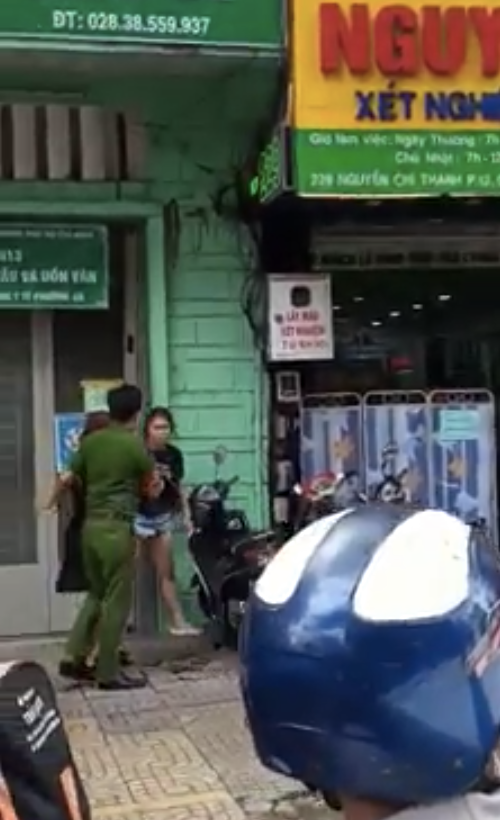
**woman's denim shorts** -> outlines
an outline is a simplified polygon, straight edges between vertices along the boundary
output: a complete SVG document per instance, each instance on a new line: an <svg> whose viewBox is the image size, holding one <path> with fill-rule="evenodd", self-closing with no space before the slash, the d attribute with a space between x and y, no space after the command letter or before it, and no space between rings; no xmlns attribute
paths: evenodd
<svg viewBox="0 0 500 820"><path fill-rule="evenodd" d="M161 515L150 517L139 514L135 518L133 526L134 533L137 537L145 539L152 538L165 534L171 534L179 528L179 515L175 513L166 513Z"/></svg>

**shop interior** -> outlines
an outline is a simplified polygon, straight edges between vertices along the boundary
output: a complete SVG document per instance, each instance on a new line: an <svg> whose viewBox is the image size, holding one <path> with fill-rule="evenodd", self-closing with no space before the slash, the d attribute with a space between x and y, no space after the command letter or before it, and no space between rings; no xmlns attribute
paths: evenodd
<svg viewBox="0 0 500 820"><path fill-rule="evenodd" d="M460 514L485 518L496 531L496 491L497 471L495 439L500 393L500 313L497 276L500 269L500 236L492 202L478 201L427 200L350 203L287 199L268 207L262 219L261 260L267 273L320 272L331 276L334 358L330 361L268 364L272 394L270 480L273 489L275 521L290 519L289 490L296 480L308 480L317 472L359 471L365 490L375 479L375 472L390 469L410 480L412 468L405 450L412 450L409 429L419 411L420 474L407 500L449 507ZM356 457L338 457L345 439ZM389 468L381 451L391 451ZM487 471L489 480L480 480L479 474Z"/></svg>

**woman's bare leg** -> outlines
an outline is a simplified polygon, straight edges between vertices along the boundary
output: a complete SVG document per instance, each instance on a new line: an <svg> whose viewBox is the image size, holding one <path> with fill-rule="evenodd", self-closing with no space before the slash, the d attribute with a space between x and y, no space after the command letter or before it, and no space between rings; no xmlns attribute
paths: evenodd
<svg viewBox="0 0 500 820"><path fill-rule="evenodd" d="M187 626L178 600L175 582L174 566L172 554L172 540L170 534L161 534L152 539L148 539L148 545L151 557L157 576L161 594L171 625L173 629L182 629Z"/></svg>

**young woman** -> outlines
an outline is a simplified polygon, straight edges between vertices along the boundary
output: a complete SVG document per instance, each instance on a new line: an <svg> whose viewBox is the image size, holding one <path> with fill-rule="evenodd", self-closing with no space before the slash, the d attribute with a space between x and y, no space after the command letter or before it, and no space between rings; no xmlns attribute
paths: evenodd
<svg viewBox="0 0 500 820"><path fill-rule="evenodd" d="M169 409L164 407L154 407L146 416L144 427L144 435L146 448L155 461L158 476L163 485L161 493L155 498L142 501L135 521L134 530L138 539L146 545L157 575L161 594L170 622L169 631L175 636L187 636L199 634L198 630L185 621L176 593L172 544L172 535L182 520L189 535L192 529L187 499L182 486L184 475L184 462L182 452L169 441L175 432L174 419Z"/></svg>

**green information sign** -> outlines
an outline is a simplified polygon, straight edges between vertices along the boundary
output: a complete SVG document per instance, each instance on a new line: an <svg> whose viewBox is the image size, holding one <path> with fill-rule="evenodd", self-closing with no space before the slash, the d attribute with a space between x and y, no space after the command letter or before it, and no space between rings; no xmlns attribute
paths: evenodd
<svg viewBox="0 0 500 820"><path fill-rule="evenodd" d="M0 40L29 40L90 43L180 44L184 45L246 47L265 49L276 49L282 45L282 0L167 0L66 0L24 0L20 3L3 1L0 5Z"/></svg>
<svg viewBox="0 0 500 820"><path fill-rule="evenodd" d="M271 202L283 193L291 189L289 162L289 129L280 125L274 132L271 139L263 151L259 154L256 173L252 178L250 184L250 195L263 204Z"/></svg>
<svg viewBox="0 0 500 820"><path fill-rule="evenodd" d="M70 226L34 223L30 224L0 224L0 308L31 309L104 309L109 305L108 245L106 228L96 226Z"/></svg>
<svg viewBox="0 0 500 820"><path fill-rule="evenodd" d="M293 137L294 186L298 194L310 196L350 196L365 197L437 195L498 196L500 189L500 131L450 130L375 130L296 130Z"/></svg>

